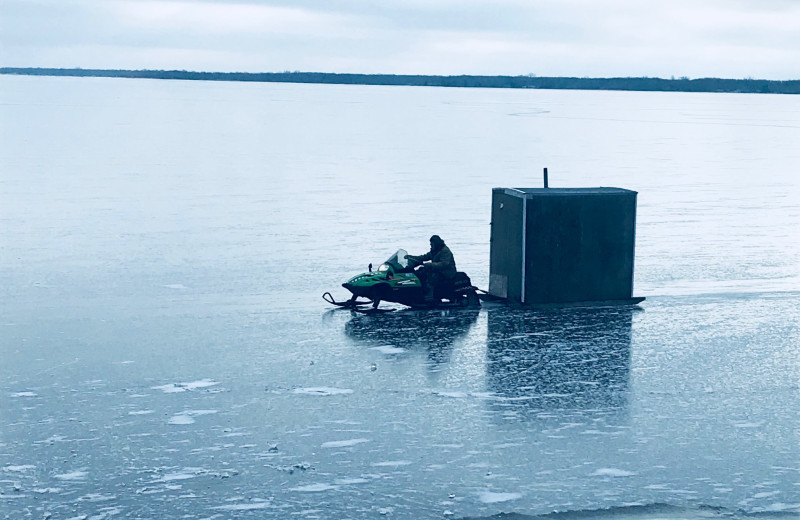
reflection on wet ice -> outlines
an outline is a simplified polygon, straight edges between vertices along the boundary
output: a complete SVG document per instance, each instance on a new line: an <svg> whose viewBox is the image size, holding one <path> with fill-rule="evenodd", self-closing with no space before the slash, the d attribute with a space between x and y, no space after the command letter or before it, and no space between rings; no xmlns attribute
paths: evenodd
<svg viewBox="0 0 800 520"><path fill-rule="evenodd" d="M630 373L632 316L639 308L575 308L544 310L522 310L496 306L486 306L482 310L406 311L376 315L355 314L345 325L345 335L384 355L400 357L417 353L425 353L428 370L437 370L450 363L457 349L477 349L482 360L480 372L485 381L485 389L472 388L484 396L492 411L503 413L512 412L536 415L557 410L622 410L627 406ZM475 326L481 313L485 319L481 323L486 332ZM466 381L468 387L475 381Z"/></svg>
<svg viewBox="0 0 800 520"><path fill-rule="evenodd" d="M427 356L429 368L434 369L443 363L447 363L456 342L467 335L477 320L480 311L476 309L456 309L439 311L420 311L406 310L387 314L365 315L356 315L345 324L345 332L348 337L368 344L386 354L401 354L405 352L424 352Z"/></svg>
<svg viewBox="0 0 800 520"><path fill-rule="evenodd" d="M487 386L490 391L507 399L496 401L498 406L536 413L552 410L575 409L618 409L627 406L631 355L631 326L633 309L613 308L585 308L522 312L506 310L488 313L487 354Z"/></svg>

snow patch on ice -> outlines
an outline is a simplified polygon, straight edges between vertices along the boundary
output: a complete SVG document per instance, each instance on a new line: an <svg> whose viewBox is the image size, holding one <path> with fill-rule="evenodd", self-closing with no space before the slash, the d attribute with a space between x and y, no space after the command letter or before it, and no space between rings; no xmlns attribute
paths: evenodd
<svg viewBox="0 0 800 520"><path fill-rule="evenodd" d="M354 446L363 443L369 442L369 439L361 438L352 439L339 441L332 441L326 442L321 445L322 448L337 448Z"/></svg>
<svg viewBox="0 0 800 520"><path fill-rule="evenodd" d="M77 501L82 502L99 502L113 500L117 498L116 495L104 495L96 493L91 493L78 498Z"/></svg>
<svg viewBox="0 0 800 520"><path fill-rule="evenodd" d="M760 428L764 426L765 422L763 421L758 421L754 422L750 421L736 421L732 423L734 427L739 428L749 429L754 428Z"/></svg>
<svg viewBox="0 0 800 520"><path fill-rule="evenodd" d="M140 410L136 411L132 411L128 412L128 415L146 415L154 413L154 411L152 410Z"/></svg>
<svg viewBox="0 0 800 520"><path fill-rule="evenodd" d="M364 478L347 478L343 479L337 479L334 484L341 485L349 485L367 483L370 481Z"/></svg>
<svg viewBox="0 0 800 520"><path fill-rule="evenodd" d="M215 414L219 412L216 410L189 410L175 415L169 419L168 423L175 425L184 425L191 424L195 423L194 417L206 415Z"/></svg>
<svg viewBox="0 0 800 520"><path fill-rule="evenodd" d="M9 396L13 398L24 397L36 397L39 395L35 393L28 391L25 391L13 393Z"/></svg>
<svg viewBox="0 0 800 520"><path fill-rule="evenodd" d="M520 499L523 495L520 493L512 492L510 493L490 492L485 492L479 493L478 497L481 502L487 504L497 503L510 501Z"/></svg>
<svg viewBox="0 0 800 520"><path fill-rule="evenodd" d="M437 395L442 397L457 398L465 398L469 395L465 392L453 391L433 391L434 395Z"/></svg>
<svg viewBox="0 0 800 520"><path fill-rule="evenodd" d="M88 472L84 471L74 471L72 472L64 473L62 474L54 475L54 478L65 481L75 481L84 480L88 476Z"/></svg>
<svg viewBox="0 0 800 520"><path fill-rule="evenodd" d="M66 440L66 437L59 435L54 435L46 439L39 441L35 441L34 444L53 444L57 442L62 442Z"/></svg>
<svg viewBox="0 0 800 520"><path fill-rule="evenodd" d="M204 475L208 473L207 470L200 468L185 468L181 471L179 471L168 473L155 480L155 482L170 482L174 481L191 479L201 475Z"/></svg>
<svg viewBox="0 0 800 520"><path fill-rule="evenodd" d="M10 466L6 466L2 469L5 471L14 472L23 472L31 469L35 469L35 465L8 465Z"/></svg>
<svg viewBox="0 0 800 520"><path fill-rule="evenodd" d="M230 511L244 511L264 509L271 506L271 502L265 500L255 499L249 503L231 504L219 506L212 507L211 509L217 510Z"/></svg>
<svg viewBox="0 0 800 520"><path fill-rule="evenodd" d="M200 410L191 410L183 412L185 414L192 415L190 416L195 416L212 415L218 413L218 410L208 409L202 409Z"/></svg>
<svg viewBox="0 0 800 520"><path fill-rule="evenodd" d="M771 513L800 512L800 503L788 504L780 502L776 502L762 509L759 509L760 512Z"/></svg>
<svg viewBox="0 0 800 520"><path fill-rule="evenodd" d="M769 492L761 492L754 495L753 496L754 499L761 499L776 496L780 494L780 492L778 491L773 491Z"/></svg>
<svg viewBox="0 0 800 520"><path fill-rule="evenodd" d="M208 379L204 379L192 382L174 383L152 387L153 389L160 390L166 393L176 393L188 391L192 391L197 389L211 387L220 384L219 382Z"/></svg>
<svg viewBox="0 0 800 520"><path fill-rule="evenodd" d="M629 471L616 468L600 468L591 474L591 476L621 477L628 477L637 475L636 472Z"/></svg>
<svg viewBox="0 0 800 520"><path fill-rule="evenodd" d="M400 354L406 352L406 349L398 347L391 345L382 345L384 346L371 347L370 350L374 350L386 355Z"/></svg>
<svg viewBox="0 0 800 520"><path fill-rule="evenodd" d="M292 392L296 394L311 395L321 396L342 395L354 393L352 389L346 389L330 387L311 387L309 388L297 388Z"/></svg>
<svg viewBox="0 0 800 520"><path fill-rule="evenodd" d="M88 518L90 520L105 520L114 516L118 515L122 513L122 509L118 507L109 507L107 508L103 508L99 513L89 517L82 515L78 517L74 517L74 520L83 520ZM67 520L73 520L72 518Z"/></svg>
<svg viewBox="0 0 800 520"><path fill-rule="evenodd" d="M48 488L34 488L32 492L40 494L57 493L61 493L62 489L63 488L55 488L52 487Z"/></svg>
<svg viewBox="0 0 800 520"><path fill-rule="evenodd" d="M305 492L320 492L337 489L337 486L333 485L320 483L321 484L313 484L291 488L290 487L290 491Z"/></svg>
<svg viewBox="0 0 800 520"><path fill-rule="evenodd" d="M194 424L196 421L191 417L187 415L180 415L180 414L172 417L168 420L168 424L175 425L185 425Z"/></svg>
<svg viewBox="0 0 800 520"><path fill-rule="evenodd" d="M170 289L180 290L184 290L189 288L182 284L166 284L162 286Z"/></svg>
<svg viewBox="0 0 800 520"><path fill-rule="evenodd" d="M472 392L471 394L473 397L485 399L497 399L498 397L495 393L491 392Z"/></svg>
<svg viewBox="0 0 800 520"><path fill-rule="evenodd" d="M372 466L377 467L398 467L410 465L412 464L412 461L398 460L396 461L391 461L377 462L372 464Z"/></svg>

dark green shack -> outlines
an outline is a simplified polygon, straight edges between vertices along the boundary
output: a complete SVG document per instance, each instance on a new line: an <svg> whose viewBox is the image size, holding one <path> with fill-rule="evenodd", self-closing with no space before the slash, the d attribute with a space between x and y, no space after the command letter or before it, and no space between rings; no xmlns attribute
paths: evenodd
<svg viewBox="0 0 800 520"><path fill-rule="evenodd" d="M490 272L489 294L523 305L538 306L580 304L636 304L645 298L633 298L634 254L637 192L618 188L600 187L596 188L494 188L492 196Z"/></svg>

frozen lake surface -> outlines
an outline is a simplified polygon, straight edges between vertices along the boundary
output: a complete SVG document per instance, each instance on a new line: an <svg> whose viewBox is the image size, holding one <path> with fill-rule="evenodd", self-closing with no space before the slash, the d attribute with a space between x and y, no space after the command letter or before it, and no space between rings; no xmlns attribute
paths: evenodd
<svg viewBox="0 0 800 520"><path fill-rule="evenodd" d="M112 519L117 518L353 518L479 518L506 513L553 518L679 518L798 517L800 506L800 104L795 96L464 89L224 83L0 76L0 518ZM491 187L539 187L542 167L549 166L551 186L615 186L639 191L635 295L648 297L639 308L516 311L494 304L475 311L398 312L368 316L330 308L320 297L326 290L343 299L342 282L401 247L423 254L430 234L441 234L475 284L487 289Z"/></svg>

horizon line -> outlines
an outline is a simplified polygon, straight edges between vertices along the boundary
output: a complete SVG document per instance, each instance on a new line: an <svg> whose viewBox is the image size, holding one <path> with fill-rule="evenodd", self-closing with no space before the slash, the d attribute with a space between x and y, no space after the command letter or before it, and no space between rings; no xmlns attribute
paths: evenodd
<svg viewBox="0 0 800 520"><path fill-rule="evenodd" d="M6 74L13 71L58 71L69 72L73 71L92 72L133 72L205 74L230 75L253 75L302 74L340 76L412 77L449 78L515 78L548 79L603 80L628 79L655 79L665 81L686 81L709 80L740 81L755 81L777 83L798 82L800 79L771 79L748 77L738 78L715 76L701 76L695 77L670 75L670 77L656 76L623 76L619 75L605 76L549 75L539 75L534 73L514 74L434 74L412 73L384 73L303 71L297 70L269 71L250 72L246 71L226 71L175 69L159 69L143 68L139 69L119 68L53 67L18 67L2 66L0 72Z"/></svg>
<svg viewBox="0 0 800 520"><path fill-rule="evenodd" d="M560 76L538 76L534 74L512 76L502 75L448 75L374 74L288 71L280 72L223 72L152 69L89 69L81 68L1 67L0 74L11 75L63 77L80 77L198 81L340 85L396 86L417 87L565 90L713 93L766 94L800 95L800 80L766 80L762 79L696 78L624 77L599 78Z"/></svg>

